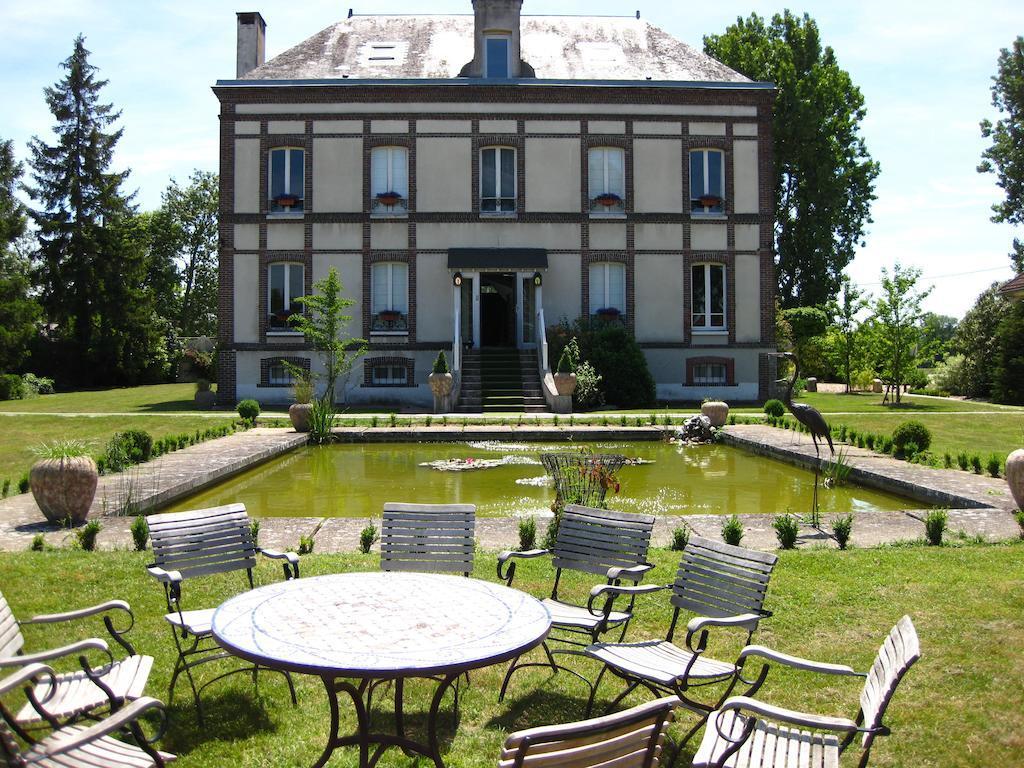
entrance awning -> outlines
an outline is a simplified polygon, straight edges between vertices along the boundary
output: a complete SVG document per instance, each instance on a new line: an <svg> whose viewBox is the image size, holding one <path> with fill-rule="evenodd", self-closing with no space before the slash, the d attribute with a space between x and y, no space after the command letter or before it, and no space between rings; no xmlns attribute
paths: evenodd
<svg viewBox="0 0 1024 768"><path fill-rule="evenodd" d="M450 248L448 252L448 268L485 271L524 270L548 269L548 255L546 249L538 248Z"/></svg>

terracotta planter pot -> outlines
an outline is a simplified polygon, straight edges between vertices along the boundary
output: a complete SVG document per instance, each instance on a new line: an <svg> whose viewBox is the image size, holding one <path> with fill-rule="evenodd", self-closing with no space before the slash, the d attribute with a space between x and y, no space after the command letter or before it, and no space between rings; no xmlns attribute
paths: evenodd
<svg viewBox="0 0 1024 768"><path fill-rule="evenodd" d="M30 471L30 486L34 499L48 521L55 524L66 524L79 525L86 521L96 491L98 480L97 466L91 457L82 456L62 459L43 459L35 463Z"/></svg>
<svg viewBox="0 0 1024 768"><path fill-rule="evenodd" d="M431 373L428 377L428 382L432 392L436 398L440 398L447 397L452 392L454 380L452 373Z"/></svg>
<svg viewBox="0 0 1024 768"><path fill-rule="evenodd" d="M1018 509L1024 510L1024 449L1017 449L1010 454L1006 461L1006 480Z"/></svg>
<svg viewBox="0 0 1024 768"><path fill-rule="evenodd" d="M701 409L701 413L710 420L712 427L721 427L726 424L729 412L729 407L727 403L720 401L710 401L702 404Z"/></svg>
<svg viewBox="0 0 1024 768"><path fill-rule="evenodd" d="M294 403L289 408L288 415L295 431L302 433L309 432L312 408L312 403Z"/></svg>
<svg viewBox="0 0 1024 768"><path fill-rule="evenodd" d="M570 396L574 393L577 386L577 378L575 373L554 373L553 378L556 391L559 396Z"/></svg>

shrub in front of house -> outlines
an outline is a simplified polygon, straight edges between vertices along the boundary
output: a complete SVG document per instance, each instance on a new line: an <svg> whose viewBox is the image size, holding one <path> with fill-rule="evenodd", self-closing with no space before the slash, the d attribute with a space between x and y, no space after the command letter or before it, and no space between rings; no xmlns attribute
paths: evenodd
<svg viewBox="0 0 1024 768"><path fill-rule="evenodd" d="M238 403L237 410L241 419L248 422L255 422L260 413L260 406L259 402L253 399L245 399Z"/></svg>
<svg viewBox="0 0 1024 768"><path fill-rule="evenodd" d="M642 350L629 330L624 325L607 323L595 328L590 344L589 355L585 354L603 380L602 388L607 402L623 408L639 408L652 406L656 399L655 384Z"/></svg>
<svg viewBox="0 0 1024 768"><path fill-rule="evenodd" d="M24 395L24 386L22 377L15 374L0 374L0 401L23 399Z"/></svg>
<svg viewBox="0 0 1024 768"><path fill-rule="evenodd" d="M785 413L785 406L780 400L773 398L766 401L764 405L764 412L769 416L775 418L781 418Z"/></svg>

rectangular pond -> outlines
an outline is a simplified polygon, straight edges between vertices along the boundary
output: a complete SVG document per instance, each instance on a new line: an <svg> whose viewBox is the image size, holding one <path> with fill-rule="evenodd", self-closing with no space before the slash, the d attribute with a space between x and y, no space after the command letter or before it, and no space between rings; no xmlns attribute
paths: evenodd
<svg viewBox="0 0 1024 768"><path fill-rule="evenodd" d="M519 516L549 511L555 493L538 458L542 452L574 450L567 443L409 443L353 444L305 447L244 472L166 508L170 512L243 502L252 517L376 517L387 501L476 504L481 516ZM663 515L810 512L814 481L813 472L723 445L687 446L656 442L590 443L587 448L595 453L620 453L637 462L619 470L620 493L608 495L608 506L614 509ZM834 488L822 488L819 493L820 511L826 513L896 510L921 506L901 497L849 484Z"/></svg>

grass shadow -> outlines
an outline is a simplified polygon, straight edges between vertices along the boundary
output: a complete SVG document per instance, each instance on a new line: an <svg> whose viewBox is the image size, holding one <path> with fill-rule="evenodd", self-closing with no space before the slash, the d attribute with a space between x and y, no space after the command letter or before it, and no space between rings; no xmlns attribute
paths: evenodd
<svg viewBox="0 0 1024 768"><path fill-rule="evenodd" d="M547 688L534 687L517 698L506 697L504 711L488 720L485 727L502 729L509 732L544 724L555 724L584 719L588 692L584 691L578 696ZM556 679L553 674L548 680Z"/></svg>
<svg viewBox="0 0 1024 768"><path fill-rule="evenodd" d="M263 696L251 691L229 689L212 693L205 693L202 698L204 719L203 724L199 724L194 704L187 692L178 698L167 710L169 726L162 748L178 754L190 752L204 744L215 741L228 742L245 739L258 731L275 732L278 728L271 718Z"/></svg>

